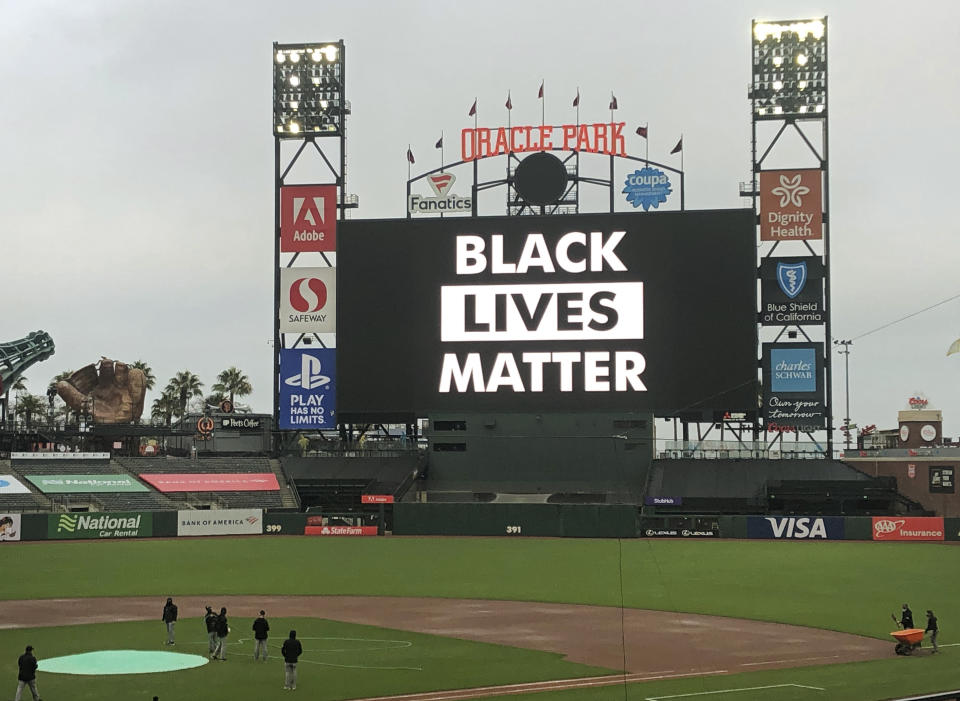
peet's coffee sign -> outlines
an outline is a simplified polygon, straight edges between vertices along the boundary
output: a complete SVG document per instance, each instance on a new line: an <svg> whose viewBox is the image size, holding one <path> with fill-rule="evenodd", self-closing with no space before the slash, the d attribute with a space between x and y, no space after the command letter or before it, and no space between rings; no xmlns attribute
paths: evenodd
<svg viewBox="0 0 960 701"><path fill-rule="evenodd" d="M251 417L225 417L220 419L220 428L230 430L260 430L262 427L262 419Z"/></svg>
<svg viewBox="0 0 960 701"><path fill-rule="evenodd" d="M557 149L617 156L625 156L624 122L616 123L603 123L499 127L495 128L463 128L461 135L462 161L467 161L512 153L547 151Z"/></svg>

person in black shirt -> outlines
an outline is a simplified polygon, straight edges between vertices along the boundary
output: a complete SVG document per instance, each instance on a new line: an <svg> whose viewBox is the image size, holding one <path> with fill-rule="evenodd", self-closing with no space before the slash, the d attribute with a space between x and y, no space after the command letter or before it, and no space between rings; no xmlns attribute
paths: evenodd
<svg viewBox="0 0 960 701"><path fill-rule="evenodd" d="M167 634L167 638L166 645L175 645L174 634L174 629L178 614L178 607L172 602L172 598L168 598L163 608L162 617L162 621L166 624Z"/></svg>
<svg viewBox="0 0 960 701"><path fill-rule="evenodd" d="M933 653L938 653L937 639L938 629L937 619L932 610L927 610L926 614L927 616L927 626L924 632L930 632L931 634L930 638L933 646Z"/></svg>
<svg viewBox="0 0 960 701"><path fill-rule="evenodd" d="M900 622L901 628L905 630L914 628L914 623L912 613L907 603L904 603L902 607L902 613Z"/></svg>
<svg viewBox="0 0 960 701"><path fill-rule="evenodd" d="M296 689L297 672L297 664L298 658L302 653L302 646L300 641L296 639L296 631L291 629L288 639L284 641L281 652L285 662L285 676L284 689L292 690Z"/></svg>
<svg viewBox="0 0 960 701"><path fill-rule="evenodd" d="M18 658L18 665L19 669L18 678L18 685L15 697L15 701L21 701L22 694L24 686L29 686L33 697L34 701L40 701L39 695L36 682L36 672L38 667L38 663L33 653L33 646L27 645L25 649L25 653Z"/></svg>
<svg viewBox="0 0 960 701"><path fill-rule="evenodd" d="M212 611L212 607L207 606L203 620L204 626L208 636L208 655L212 658L215 652L217 644L216 623L217 619L217 615Z"/></svg>
<svg viewBox="0 0 960 701"><path fill-rule="evenodd" d="M265 618L265 611L261 610L258 618L254 621L252 626L255 636L255 642L254 659L257 660L262 652L263 661L267 662L267 641L269 628L269 624Z"/></svg>
<svg viewBox="0 0 960 701"><path fill-rule="evenodd" d="M225 661L226 642L225 642L230 630L228 624L226 607L222 607L219 615L217 616L215 629L217 637L217 646L213 658Z"/></svg>

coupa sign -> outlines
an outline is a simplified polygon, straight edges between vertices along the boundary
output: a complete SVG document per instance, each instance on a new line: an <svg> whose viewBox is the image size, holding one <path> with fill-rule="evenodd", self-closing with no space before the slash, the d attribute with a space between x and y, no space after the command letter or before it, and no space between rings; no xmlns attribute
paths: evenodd
<svg viewBox="0 0 960 701"><path fill-rule="evenodd" d="M665 203L672 190L669 178L663 171L647 166L627 176L622 194L626 194L626 200L636 208L642 206L645 212L651 207L658 208L660 204Z"/></svg>
<svg viewBox="0 0 960 701"><path fill-rule="evenodd" d="M818 518L806 517L747 517L747 537L753 539L811 539L832 540L844 538L844 519L834 517Z"/></svg>
<svg viewBox="0 0 960 701"><path fill-rule="evenodd" d="M120 513L96 513L84 514L70 513L48 515L47 539L92 539L115 538L148 537L152 536L152 514L148 512L122 512Z"/></svg>

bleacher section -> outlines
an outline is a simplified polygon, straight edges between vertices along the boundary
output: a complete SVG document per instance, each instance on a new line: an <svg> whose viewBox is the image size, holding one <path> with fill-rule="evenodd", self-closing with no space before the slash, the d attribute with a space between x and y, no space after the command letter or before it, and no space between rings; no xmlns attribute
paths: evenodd
<svg viewBox="0 0 960 701"><path fill-rule="evenodd" d="M361 494L376 494L393 495L398 502L412 483L418 469L418 457L415 453L390 457L330 457L306 458L294 457L282 459L283 470L295 488L303 508L320 508L331 511L355 510L361 508Z"/></svg>

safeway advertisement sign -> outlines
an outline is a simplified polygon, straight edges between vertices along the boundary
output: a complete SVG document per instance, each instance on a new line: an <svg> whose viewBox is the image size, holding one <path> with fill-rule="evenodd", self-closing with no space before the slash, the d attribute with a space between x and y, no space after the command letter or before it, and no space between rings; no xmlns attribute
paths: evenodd
<svg viewBox="0 0 960 701"><path fill-rule="evenodd" d="M336 267L300 267L298 268L282 268L280 272L281 285L279 315L281 333L336 333Z"/></svg>
<svg viewBox="0 0 960 701"><path fill-rule="evenodd" d="M873 540L878 541L939 541L944 540L944 519L940 517L873 517Z"/></svg>
<svg viewBox="0 0 960 701"><path fill-rule="evenodd" d="M822 221L822 171L818 169L802 169L798 170L781 170L761 171L759 181L761 221L760 239L764 241L777 241L819 239L823 238Z"/></svg>
<svg viewBox="0 0 960 701"><path fill-rule="evenodd" d="M280 247L282 252L319 252L336 250L336 233L337 191L335 185L299 185L281 187L281 236Z"/></svg>

